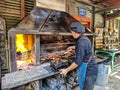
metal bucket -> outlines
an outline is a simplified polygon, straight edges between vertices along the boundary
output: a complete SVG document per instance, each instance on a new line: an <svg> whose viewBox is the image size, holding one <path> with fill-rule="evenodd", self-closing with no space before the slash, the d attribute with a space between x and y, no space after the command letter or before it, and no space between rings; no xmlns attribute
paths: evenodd
<svg viewBox="0 0 120 90"><path fill-rule="evenodd" d="M108 79L110 71L110 65L98 64L98 72L96 82L97 85L102 86L106 86L108 83Z"/></svg>

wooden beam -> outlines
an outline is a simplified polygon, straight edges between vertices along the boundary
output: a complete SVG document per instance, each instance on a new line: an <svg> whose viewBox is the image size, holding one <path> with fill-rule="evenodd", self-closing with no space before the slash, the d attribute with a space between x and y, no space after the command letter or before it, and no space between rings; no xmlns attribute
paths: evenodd
<svg viewBox="0 0 120 90"><path fill-rule="evenodd" d="M25 0L21 0L21 21L25 16Z"/></svg>
<svg viewBox="0 0 120 90"><path fill-rule="evenodd" d="M20 15L20 10L17 10L8 8L6 9L7 8L2 8L2 10L0 12L5 13L5 14L10 13Z"/></svg>
<svg viewBox="0 0 120 90"><path fill-rule="evenodd" d="M120 15L120 11L107 15L107 19L116 18L114 17L119 17Z"/></svg>
<svg viewBox="0 0 120 90"><path fill-rule="evenodd" d="M61 11L65 12L66 10L66 0L36 0L36 7L45 8L54 10Z"/></svg>
<svg viewBox="0 0 120 90"><path fill-rule="evenodd" d="M103 0L99 2L95 2L94 4L98 4L96 5L100 4L112 1L113 0Z"/></svg>
<svg viewBox="0 0 120 90"><path fill-rule="evenodd" d="M105 7L111 6L105 3L100 4L103 5Z"/></svg>
<svg viewBox="0 0 120 90"><path fill-rule="evenodd" d="M92 10L92 28L93 32L95 32L94 28L95 22L95 12L94 14L95 10L95 7L93 5Z"/></svg>
<svg viewBox="0 0 120 90"><path fill-rule="evenodd" d="M90 3L84 1L78 0L74 0L77 2L83 4L90 6L94 6L94 7L102 9L104 7Z"/></svg>
<svg viewBox="0 0 120 90"><path fill-rule="evenodd" d="M15 35L11 34L8 34L9 39L8 37L9 45L9 70L10 72L14 72L17 71L16 60L15 62L16 58L16 55L15 50L16 52L16 48L15 39L16 41Z"/></svg>
<svg viewBox="0 0 120 90"><path fill-rule="evenodd" d="M104 12L104 15L103 22L104 20L103 27L106 28L106 22L107 12Z"/></svg>
<svg viewBox="0 0 120 90"><path fill-rule="evenodd" d="M35 60L36 62L34 63L39 64L40 64L40 56L39 58L40 54L40 35L35 35L35 47L34 45L35 51Z"/></svg>
<svg viewBox="0 0 120 90"><path fill-rule="evenodd" d="M120 8L120 5L116 5L118 6L110 6L100 10L95 11L95 13L101 13L115 9Z"/></svg>
<svg viewBox="0 0 120 90"><path fill-rule="evenodd" d="M60 35L71 36L72 34L70 32L66 33L68 32L64 33L66 32L60 33L62 32L58 33L60 32L39 32L39 30L33 30L35 29L31 30L24 30L18 29L16 30L15 28L11 28L8 32L8 34L12 35L19 34L31 34L44 35L42 34L47 35ZM85 35L89 36L93 36L97 34L91 33L85 33Z"/></svg>

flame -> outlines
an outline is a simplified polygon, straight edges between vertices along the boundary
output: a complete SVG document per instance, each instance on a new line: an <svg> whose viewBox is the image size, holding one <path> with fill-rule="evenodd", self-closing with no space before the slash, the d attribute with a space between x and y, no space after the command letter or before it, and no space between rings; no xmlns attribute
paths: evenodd
<svg viewBox="0 0 120 90"><path fill-rule="evenodd" d="M23 34L17 34L16 37L16 46L17 50L15 51L20 52L22 53L27 51L27 50L24 45L24 38Z"/></svg>
<svg viewBox="0 0 120 90"><path fill-rule="evenodd" d="M33 59L33 54L32 56L33 51L32 53L33 49L32 51L34 40L34 39L33 35L18 34L17 33L16 37L16 52L20 52L21 54L22 55L18 55L16 58L16 60L17 68L18 68L22 66L25 66L30 64L34 62L32 61ZM29 53L27 52L30 51Z"/></svg>

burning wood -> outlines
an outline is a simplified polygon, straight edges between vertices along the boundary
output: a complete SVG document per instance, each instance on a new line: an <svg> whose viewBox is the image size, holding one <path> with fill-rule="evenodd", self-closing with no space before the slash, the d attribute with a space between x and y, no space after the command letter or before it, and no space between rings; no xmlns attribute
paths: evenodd
<svg viewBox="0 0 120 90"><path fill-rule="evenodd" d="M32 35L17 34L16 37L16 50L17 54L16 52L17 56L16 54L16 60L17 68L20 69L22 68L20 67L26 67L31 64L35 64L31 61L33 60L33 49L32 51L33 47L33 43L34 45L33 39L34 39Z"/></svg>

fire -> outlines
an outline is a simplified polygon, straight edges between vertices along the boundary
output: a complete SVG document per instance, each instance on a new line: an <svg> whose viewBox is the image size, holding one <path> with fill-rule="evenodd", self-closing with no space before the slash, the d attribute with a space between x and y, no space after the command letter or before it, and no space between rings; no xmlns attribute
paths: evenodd
<svg viewBox="0 0 120 90"><path fill-rule="evenodd" d="M27 51L27 49L25 47L24 42L24 38L23 34L20 34L16 35L16 48L17 50L15 51L20 52L22 53Z"/></svg>
<svg viewBox="0 0 120 90"><path fill-rule="evenodd" d="M33 35L27 35L21 34L17 34L16 37L16 50L17 54L16 58L17 68L21 68L20 67L28 65L34 63L32 62L33 58L33 47L34 39Z"/></svg>

